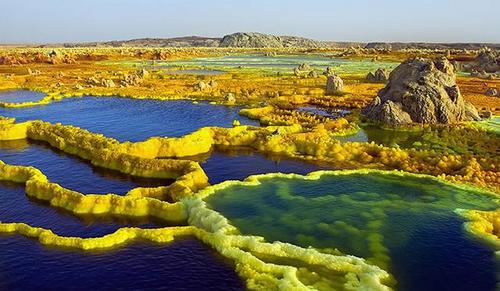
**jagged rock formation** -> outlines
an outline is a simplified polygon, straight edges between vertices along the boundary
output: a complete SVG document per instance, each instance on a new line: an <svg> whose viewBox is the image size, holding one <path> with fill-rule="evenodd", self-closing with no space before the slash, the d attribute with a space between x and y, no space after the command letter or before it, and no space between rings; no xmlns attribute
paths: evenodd
<svg viewBox="0 0 500 291"><path fill-rule="evenodd" d="M240 32L228 35L223 37L220 43L220 47L238 47L271 48L302 47L314 48L315 47L320 47L324 45L324 43L317 41L305 38L292 36L276 36L267 34L257 33L245 33Z"/></svg>
<svg viewBox="0 0 500 291"><path fill-rule="evenodd" d="M386 82L389 78L389 72L385 69L380 68L376 70L375 73L369 72L366 78L368 81L373 82Z"/></svg>
<svg viewBox="0 0 500 291"><path fill-rule="evenodd" d="M326 92L327 95L333 95L342 93L343 89L343 81L339 76L335 75L331 75L327 77Z"/></svg>
<svg viewBox="0 0 500 291"><path fill-rule="evenodd" d="M475 65L473 66L473 70L479 71L483 71L489 73L494 73L500 71L500 54L496 51L489 49L483 49L477 56L475 60Z"/></svg>
<svg viewBox="0 0 500 291"><path fill-rule="evenodd" d="M314 70L310 67L310 65L306 63L303 63L298 66L299 67L294 68L294 75L296 76L300 76L307 75Z"/></svg>
<svg viewBox="0 0 500 291"><path fill-rule="evenodd" d="M372 103L363 111L364 115L373 120L391 125L397 125L413 123L419 123L432 124L441 123L445 124L479 119L479 115L472 104L464 100L457 85L453 67L449 61L444 57L433 61L421 58L415 58L407 60L397 67L390 75L389 82L379 93Z"/></svg>

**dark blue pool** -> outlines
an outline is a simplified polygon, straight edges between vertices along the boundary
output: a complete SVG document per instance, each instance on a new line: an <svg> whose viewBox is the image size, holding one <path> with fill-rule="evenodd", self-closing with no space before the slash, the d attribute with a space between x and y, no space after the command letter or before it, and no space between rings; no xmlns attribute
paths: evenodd
<svg viewBox="0 0 500 291"><path fill-rule="evenodd" d="M33 120L38 119L54 123L59 122L63 124L78 126L93 132L101 133L107 136L115 138L121 141L141 141L153 136L159 136L178 137L192 132L202 127L210 126L231 127L234 120L238 119L242 124L259 125L257 121L251 120L238 114L240 107L234 106L213 105L206 102L195 104L187 100L173 100L169 101L151 100L143 100L115 97L95 97L87 96L64 99L47 105L21 108L0 108L0 116L16 117L18 121Z"/></svg>

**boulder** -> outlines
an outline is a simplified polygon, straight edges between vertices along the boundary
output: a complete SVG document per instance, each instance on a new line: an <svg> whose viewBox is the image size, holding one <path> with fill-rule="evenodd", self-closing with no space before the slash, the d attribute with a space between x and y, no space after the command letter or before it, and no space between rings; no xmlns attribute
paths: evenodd
<svg viewBox="0 0 500 291"><path fill-rule="evenodd" d="M371 82L385 82L387 81L389 77L389 73L386 69L380 68L376 70L375 73L370 72L367 76L367 80Z"/></svg>
<svg viewBox="0 0 500 291"><path fill-rule="evenodd" d="M236 102L236 98L234 94L232 93L228 93L225 97L225 102L227 103L234 104Z"/></svg>
<svg viewBox="0 0 500 291"><path fill-rule="evenodd" d="M299 67L294 68L294 75L296 76L300 76L309 74L312 70L312 69L309 64L305 63L303 63L298 66Z"/></svg>
<svg viewBox="0 0 500 291"><path fill-rule="evenodd" d="M311 78L316 78L318 77L318 73L317 75L316 71L313 70L309 72L308 77Z"/></svg>
<svg viewBox="0 0 500 291"><path fill-rule="evenodd" d="M149 74L149 73L146 69L142 68L141 70L138 70L137 75L141 78L146 78Z"/></svg>
<svg viewBox="0 0 500 291"><path fill-rule="evenodd" d="M218 84L215 80L210 80L208 84L209 87L211 88L215 88L219 85Z"/></svg>
<svg viewBox="0 0 500 291"><path fill-rule="evenodd" d="M87 80L87 84L94 86L100 85L101 84L101 80L100 82L96 77L89 77Z"/></svg>
<svg viewBox="0 0 500 291"><path fill-rule="evenodd" d="M485 93L485 95L490 96L497 96L499 93L497 89L493 88L488 88Z"/></svg>
<svg viewBox="0 0 500 291"><path fill-rule="evenodd" d="M343 89L343 81L339 76L335 75L331 75L327 77L326 92L327 95L334 95L342 93Z"/></svg>
<svg viewBox="0 0 500 291"><path fill-rule="evenodd" d="M195 84L194 88L202 91L209 88L209 85L203 81L201 81L196 84Z"/></svg>
<svg viewBox="0 0 500 291"><path fill-rule="evenodd" d="M142 83L143 82L143 78L138 75L134 74L126 74L123 76L123 80L120 81L120 85L124 87L135 86L136 86Z"/></svg>
<svg viewBox="0 0 500 291"><path fill-rule="evenodd" d="M325 71L324 70L323 75L329 76L330 75L334 75L335 73L332 67L327 67Z"/></svg>
<svg viewBox="0 0 500 291"><path fill-rule="evenodd" d="M109 79L102 79L102 86L106 87L107 88L114 88L115 86L115 84L113 80Z"/></svg>
<svg viewBox="0 0 500 291"><path fill-rule="evenodd" d="M370 105L363 110L363 114L370 119L390 125L397 125L413 123L435 124L440 123L445 124L480 119L477 111L472 104L464 100L457 85L453 66L445 57L434 60L415 58L407 60L397 67L390 75L387 86L379 91L378 95Z"/></svg>

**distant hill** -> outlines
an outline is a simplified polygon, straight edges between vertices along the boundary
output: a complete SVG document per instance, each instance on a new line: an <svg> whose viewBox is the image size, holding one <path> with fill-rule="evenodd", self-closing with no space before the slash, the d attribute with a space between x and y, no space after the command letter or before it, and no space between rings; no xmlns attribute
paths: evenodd
<svg viewBox="0 0 500 291"><path fill-rule="evenodd" d="M290 47L311 48L322 47L326 46L326 43L306 38L293 36L276 36L268 34L257 33L253 32L249 33L238 32L233 34L227 35L223 37L220 43L220 47L244 47L267 48L279 48Z"/></svg>
<svg viewBox="0 0 500 291"><path fill-rule="evenodd" d="M54 46L71 47L218 47L220 43L221 38L214 38L194 36L186 36L188 37L165 38L144 38L127 40L123 40L99 42L75 43L49 44L42 45L39 47L50 47Z"/></svg>
<svg viewBox="0 0 500 291"><path fill-rule="evenodd" d="M412 43L390 42L373 42L369 43L355 42L346 42L320 41L302 37L294 36L278 36L254 32L239 32L227 35L220 38L192 36L169 38L144 38L128 40L107 41L103 42L73 43L49 44L40 45L37 47L230 47L253 48L286 48L290 47L307 48L330 47L346 48L349 47L359 47L379 49L395 49L395 50L408 48L421 49L479 49L486 46L496 49L500 49L500 44L484 43L428 43L416 42Z"/></svg>

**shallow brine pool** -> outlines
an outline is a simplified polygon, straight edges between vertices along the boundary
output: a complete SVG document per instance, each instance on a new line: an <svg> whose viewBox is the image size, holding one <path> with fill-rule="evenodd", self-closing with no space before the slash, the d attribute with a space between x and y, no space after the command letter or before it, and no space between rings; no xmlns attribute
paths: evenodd
<svg viewBox="0 0 500 291"><path fill-rule="evenodd" d="M316 180L288 177L270 177L260 178L261 185L236 184L217 191L206 199L208 204L227 218L245 234L261 235L270 241L280 241L327 250L337 249L343 253L362 257L384 268L394 275L397 282L396 288L400 290L494 290L497 282L494 250L463 231L463 220L454 213L455 208L495 210L498 206L489 195L473 190L465 190L428 178L375 173L365 174L338 174L326 174Z"/></svg>

